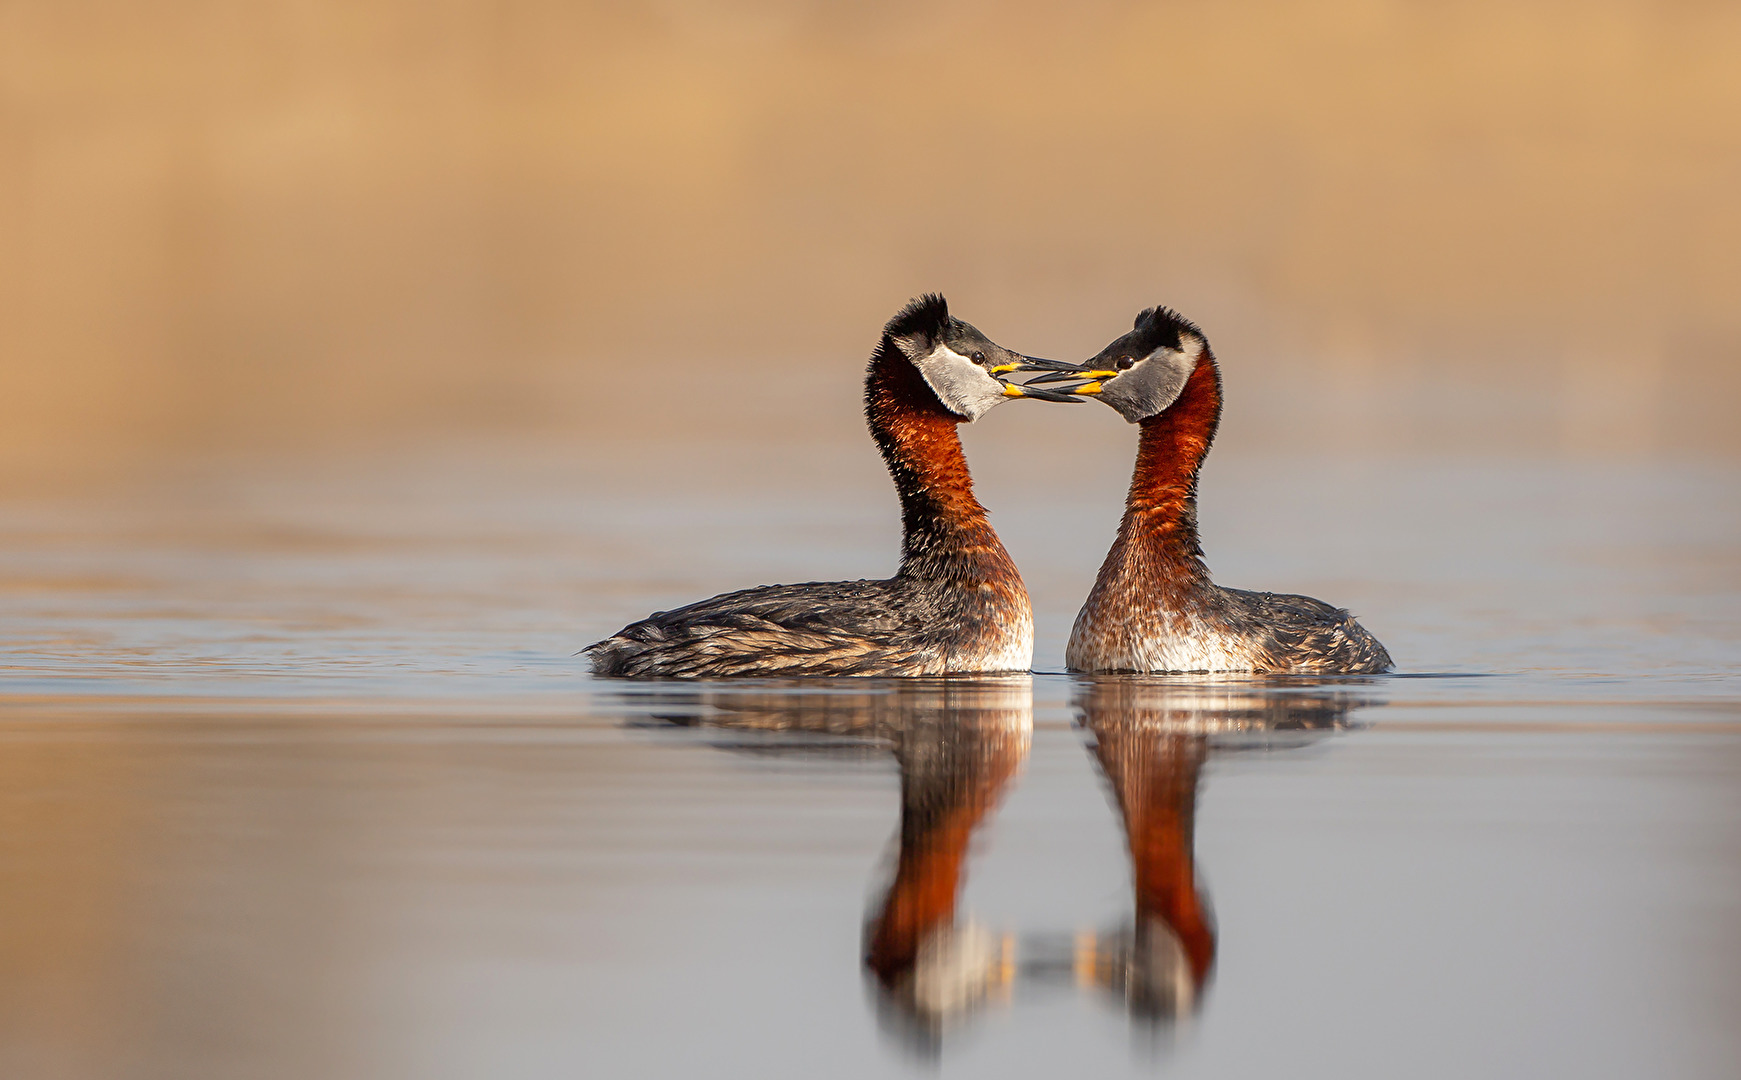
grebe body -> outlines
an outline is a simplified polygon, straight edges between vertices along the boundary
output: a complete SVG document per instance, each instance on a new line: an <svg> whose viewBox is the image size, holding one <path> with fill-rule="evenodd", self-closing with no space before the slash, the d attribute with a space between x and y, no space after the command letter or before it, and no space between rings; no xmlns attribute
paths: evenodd
<svg viewBox="0 0 1741 1080"><path fill-rule="evenodd" d="M648 617L587 648L598 675L657 678L749 676L927 676L957 673L1027 671L1032 663L1032 606L1020 575L977 500L956 429L1013 396L1073 401L1065 394L1010 385L997 376L1031 361L992 342L971 325L950 316L943 297L929 294L909 304L888 323L870 363L865 386L865 416L899 493L903 524L902 558L898 572L888 579L767 586L732 592Z"/></svg>
<svg viewBox="0 0 1741 1080"><path fill-rule="evenodd" d="M1098 397L1140 428L1136 463L1118 535L1074 624L1065 657L1069 670L1085 672L1181 672L1364 674L1391 670L1389 653L1347 611L1309 597L1229 589L1214 584L1202 556L1197 530L1196 499L1199 470L1214 438L1222 405L1220 373L1204 336L1194 324L1164 307L1140 313L1134 328L1081 367L1048 366L1054 371L1035 382L1088 378L1070 391Z"/></svg>

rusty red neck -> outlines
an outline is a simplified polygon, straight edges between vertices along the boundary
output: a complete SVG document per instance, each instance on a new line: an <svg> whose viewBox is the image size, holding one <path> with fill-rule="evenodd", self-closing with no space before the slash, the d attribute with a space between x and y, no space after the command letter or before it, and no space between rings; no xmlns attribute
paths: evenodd
<svg viewBox="0 0 1741 1080"><path fill-rule="evenodd" d="M917 369L886 336L871 363L866 382L865 409L870 430L884 457L901 499L903 528L902 576L936 577L962 561L987 563L984 571L1014 573L1014 567L987 520L986 511L974 496L971 477L956 429L962 419L944 408Z"/></svg>
<svg viewBox="0 0 1741 1080"><path fill-rule="evenodd" d="M1164 411L1141 422L1137 455L1125 511L1109 561L1139 556L1167 579L1208 582L1210 574L1202 561L1196 518L1196 494L1199 471L1215 435L1221 409L1221 387L1218 369L1211 354L1206 349L1177 400Z"/></svg>

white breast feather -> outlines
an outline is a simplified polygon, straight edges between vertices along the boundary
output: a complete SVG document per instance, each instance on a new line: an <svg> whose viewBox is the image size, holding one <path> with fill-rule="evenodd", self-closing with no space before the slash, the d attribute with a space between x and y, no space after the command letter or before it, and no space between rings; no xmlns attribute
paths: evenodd
<svg viewBox="0 0 1741 1080"><path fill-rule="evenodd" d="M1258 667L1249 643L1191 614L1175 613L1160 619L1129 620L1114 626L1093 617L1087 607L1077 617L1066 654L1068 668L1083 671L1204 672L1250 672Z"/></svg>

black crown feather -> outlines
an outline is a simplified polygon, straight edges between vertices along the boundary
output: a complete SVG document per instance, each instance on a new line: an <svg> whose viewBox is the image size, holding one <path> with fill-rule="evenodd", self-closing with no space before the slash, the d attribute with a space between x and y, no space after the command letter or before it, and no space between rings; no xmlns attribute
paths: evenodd
<svg viewBox="0 0 1741 1080"><path fill-rule="evenodd" d="M885 326L885 333L893 337L934 336L939 335L950 319L947 302L941 294L927 293L911 301L896 314Z"/></svg>
<svg viewBox="0 0 1741 1080"><path fill-rule="evenodd" d="M1177 347L1183 334L1188 333L1206 341L1200 328L1193 322L1176 311L1164 306L1156 306L1144 310L1137 315L1133 325L1134 330L1144 332L1145 339L1153 342L1155 346L1166 345L1172 347Z"/></svg>

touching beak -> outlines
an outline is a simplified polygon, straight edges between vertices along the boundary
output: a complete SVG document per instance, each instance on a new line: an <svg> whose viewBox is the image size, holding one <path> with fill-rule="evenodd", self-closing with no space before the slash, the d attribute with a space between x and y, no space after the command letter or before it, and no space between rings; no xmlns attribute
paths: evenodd
<svg viewBox="0 0 1741 1080"><path fill-rule="evenodd" d="M1075 395L1093 395L1101 392L1103 381L1121 374L1116 370L1100 368L1057 361L1026 358L1028 362L1017 368L1021 371L1037 371L1043 373L1023 384L1023 389L1034 394L1036 384L1060 383L1082 380L1075 385L1059 387L1062 392Z"/></svg>
<svg viewBox="0 0 1741 1080"><path fill-rule="evenodd" d="M1075 403L1084 400L1073 395L1068 388L1056 389L1046 389L1033 386L1034 379L1023 385L1009 383L1002 377L1011 372L1038 370L1053 371L1061 362L1025 356L1020 356L1020 361L1001 364L987 369L1003 386L1004 397L1021 398L1030 398L1063 403Z"/></svg>

